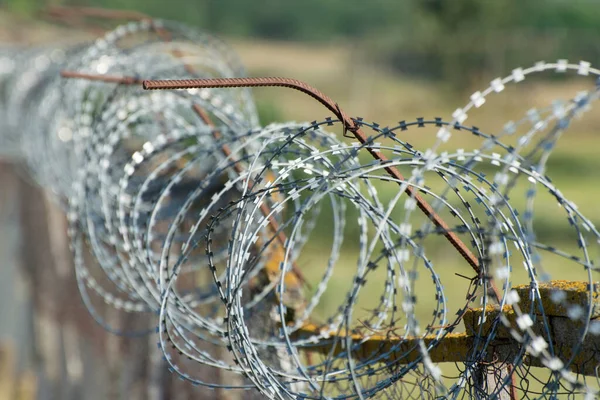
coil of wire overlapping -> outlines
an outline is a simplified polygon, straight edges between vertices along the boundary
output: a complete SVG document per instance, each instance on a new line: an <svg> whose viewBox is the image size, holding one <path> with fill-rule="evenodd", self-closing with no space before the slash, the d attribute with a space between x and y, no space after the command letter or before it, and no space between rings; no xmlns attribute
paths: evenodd
<svg viewBox="0 0 600 400"><path fill-rule="evenodd" d="M215 387L222 385L193 374L197 363L243 375L246 380L226 385L231 390L255 387L271 398L389 398L479 397L481 368L498 368L500 383L485 396L515 388L527 392L524 382L536 375L530 365L547 367L540 390L527 396L545 398L565 392L594 394L598 386L587 378L600 360L594 351L585 367L577 358L590 351L583 343L600 332L600 325L595 322L596 270L592 258L600 237L592 221L556 188L544 170L551 153L573 118L584 114L599 96L597 87L539 110L533 110L498 133L466 125L467 113L483 106L490 97L536 73L573 71L588 78L600 74L587 63L540 63L495 80L449 118L420 118L389 127L352 119L367 137L363 144L329 132L348 131L342 120L329 118L309 123L283 123L260 127L251 93L245 88L143 91L142 80L242 77L245 73L235 55L221 41L176 24L158 21L142 21L122 26L94 42L73 48L21 50L7 49L0 56L0 108L2 153L21 157L38 184L52 190L68 215L76 272L83 299L97 322L118 333L93 305L100 300L123 312L155 315L159 342L172 371L191 383ZM546 317L539 287L549 280L542 261L545 254L557 256L588 274L587 305L576 304L560 290L551 298L581 330L567 356L556 348L558 331ZM440 262L433 263L430 249L443 247L449 232L469 244L475 276L466 287L464 302L452 304L446 290L453 290ZM558 203L578 245L577 253L539 242L533 216L544 195ZM468 311L484 307L465 357L454 376L443 371L433 353L451 339ZM436 142L428 149L418 149L402 139L406 131L435 131ZM524 268L530 285L528 310L511 283L514 268ZM453 136L469 134L482 142L471 149L443 150ZM445 226L431 222L431 210L446 220ZM392 166L405 174L403 179L388 174ZM499 338L513 346L505 352L498 345ZM369 158L368 153L387 154L386 160ZM422 215L423 201L431 203L429 214ZM78 76L60 77L65 70L77 72ZM512 366L509 375L500 373L506 364ZM391 197L379 192L392 186ZM485 319L494 320L486 334Z"/></svg>

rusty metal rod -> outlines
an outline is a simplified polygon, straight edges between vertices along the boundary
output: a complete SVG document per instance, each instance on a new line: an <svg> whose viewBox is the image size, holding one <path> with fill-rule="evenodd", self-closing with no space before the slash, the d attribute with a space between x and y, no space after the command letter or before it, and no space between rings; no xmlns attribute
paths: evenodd
<svg viewBox="0 0 600 400"><path fill-rule="evenodd" d="M143 80L143 88L147 90L168 89L213 88L260 87L282 87L294 89L306 94L319 102L340 119L344 125L344 129L353 133L356 139L362 144L367 143L367 138L355 121L349 117L333 100L318 90L301 81L289 78L271 77L261 77L257 78L229 78L207 79L173 80ZM426 201L417 192L413 187L407 186L406 193L415 199L419 207L435 225L443 230L444 235L464 259L468 262L478 275L481 275L481 268L478 260L468 248ZM389 159L372 148L367 147L367 151L384 165L385 171L393 178L400 181L405 179L396 167L387 165ZM498 290L493 286L494 292L498 299L502 298Z"/></svg>
<svg viewBox="0 0 600 400"><path fill-rule="evenodd" d="M92 81L99 81L107 83L113 83L129 85L135 85L139 84L143 82L143 80L138 78L126 76L117 76L94 74L81 73L74 71L66 71L62 70L60 74L62 78L75 79L80 79Z"/></svg>

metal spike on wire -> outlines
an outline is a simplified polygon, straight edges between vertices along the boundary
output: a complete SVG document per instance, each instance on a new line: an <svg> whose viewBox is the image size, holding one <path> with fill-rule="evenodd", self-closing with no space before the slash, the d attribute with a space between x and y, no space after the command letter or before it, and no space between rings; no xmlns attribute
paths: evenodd
<svg viewBox="0 0 600 400"><path fill-rule="evenodd" d="M12 48L0 60L0 116L6 117L0 138L25 160L35 180L54 191L68 214L73 252L83 301L97 321L116 334L144 334L148 332L121 332L110 326L94 307L100 300L123 312L155 315L159 342L172 372L196 385L223 386L193 372L198 364L242 374L246 382L224 386L231 390L254 387L270 398L411 398L512 396L551 397L563 393L595 395L599 387L589 380L600 361L595 345L600 326L596 319L596 269L592 256L600 238L596 226L544 175L548 157L572 119L585 113L599 96L597 87L547 108L529 111L523 118L494 133L464 124L470 111L483 106L489 97L535 73L574 71L583 76L600 76L588 63L540 63L494 80L449 118L419 118L390 128L348 116L337 103L305 83L285 78L246 78L238 60L222 42L179 25L143 19L120 27L88 45L65 49L41 49L17 54L24 68L15 69ZM260 128L249 86L281 86L301 90L321 102L335 117L303 124L283 123ZM540 242L534 220L535 208L547 192L572 228L578 252ZM574 297L568 284L546 296L549 277L542 260L544 252L588 273L588 284ZM457 304L447 292L460 286L448 281L444 264L432 260L448 242L470 269L463 286L465 299ZM421 151L403 139L404 131L436 129L436 144ZM470 134L482 142L479 148L442 151L452 135ZM561 308L568 321L581 330L566 342L553 309ZM513 287L513 269L524 269L529 285ZM455 373L444 369L445 362L456 363ZM538 393L529 384L540 381Z"/></svg>

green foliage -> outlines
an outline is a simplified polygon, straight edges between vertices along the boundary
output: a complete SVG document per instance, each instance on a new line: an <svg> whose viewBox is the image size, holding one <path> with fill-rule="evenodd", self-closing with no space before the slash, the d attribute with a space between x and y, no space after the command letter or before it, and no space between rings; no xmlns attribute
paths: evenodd
<svg viewBox="0 0 600 400"><path fill-rule="evenodd" d="M40 2L37 0L5 0L6 7L8 11L20 16L25 17L30 17L36 14L40 7Z"/></svg>
<svg viewBox="0 0 600 400"><path fill-rule="evenodd" d="M179 0L64 0L64 4L72 4L121 9L133 9L158 17L178 20L201 27L212 32L223 34L262 37L286 40L292 39L296 40L327 41L341 36L356 38L371 34L374 30L378 30L398 23L407 17L406 11L410 2L386 0L374 0L367 2L340 0L314 0L292 1L270 0L199 0L195 1ZM13 1L36 1L34 0L9 0Z"/></svg>
<svg viewBox="0 0 600 400"><path fill-rule="evenodd" d="M275 102L266 100L262 100L257 102L257 109L261 125L264 126L274 122L281 122L285 121L283 113L281 109Z"/></svg>
<svg viewBox="0 0 600 400"><path fill-rule="evenodd" d="M307 0L297 1L275 0L53 0L5 0L9 9L23 15L32 15L43 6L50 4L77 5L137 10L155 17L178 20L223 36L258 37L279 40L293 40L336 43L341 39L356 42L367 60L385 65L401 73L450 83L455 91L467 90L473 82L505 71L517 65L529 64L539 59L571 58L575 60L584 59L594 62L600 57L600 49L597 45L597 38L600 34L600 5L597 0L374 0L367 1L349 0Z"/></svg>
<svg viewBox="0 0 600 400"><path fill-rule="evenodd" d="M412 2L411 19L398 28L395 35L390 34L371 39L372 57L403 73L417 75L430 79L439 79L452 85L454 91L469 91L472 84L484 78L489 78L519 65L527 65L542 59L548 60L566 58L576 61L583 59L593 62L600 57L600 49L595 43L600 31L600 8L598 2L586 0L574 1L554 0L549 1L533 0L514 0L492 1L468 0L416 0Z"/></svg>

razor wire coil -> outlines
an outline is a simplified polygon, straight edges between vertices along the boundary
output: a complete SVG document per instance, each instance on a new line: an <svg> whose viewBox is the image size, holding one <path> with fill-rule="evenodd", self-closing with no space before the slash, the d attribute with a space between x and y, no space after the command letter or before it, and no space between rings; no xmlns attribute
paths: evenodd
<svg viewBox="0 0 600 400"><path fill-rule="evenodd" d="M573 120L591 109L599 95L598 87L525 114L495 135L465 124L469 113L484 106L488 98L536 73L549 71L598 77L600 72L585 61L574 65L564 60L515 69L508 77L495 79L448 118L419 118L387 128L355 117L353 124L368 133L365 143L347 141L329 132L346 130L346 122L331 118L309 123L281 123L260 127L252 96L247 88L145 91L141 79L202 79L242 77L244 70L234 53L218 40L171 22L141 21L120 27L94 42L72 48L7 49L0 52L0 125L3 155L18 155L39 184L52 190L67 213L77 279L84 302L96 320L113 333L137 335L149 332L121 332L95 309L99 300L124 313L146 313L156 318L158 343L172 372L191 383L216 388L224 385L193 374L197 364L242 375L247 379L224 387L234 390L255 387L271 398L434 398L438 396L464 398L485 396L480 375L497 375L495 393L512 386L531 398L553 397L564 392L597 395L598 384L572 371L600 361L594 353L582 364L586 338L600 335L593 302L597 294L595 256L600 236L593 222L546 176L546 165L554 148ZM544 309L539 287L550 279L541 254L548 254L582 268L588 276L587 304L570 303L565 292L556 291L551 298L580 329L573 347L565 354ZM427 199L477 258L479 266L460 305L451 301L435 253L448 232L418 213L416 196L407 194L407 189ZM448 376L431 356L458 329L467 311L478 306L483 309L468 358L458 364L456 376ZM576 240L577 252L538 241L534 209L544 195L557 203ZM323 271L304 282L296 272L319 241ZM522 264L531 288L527 309L510 281L516 264ZM437 130L432 147L421 150L402 139L404 132ZM442 150L454 135L468 134L481 141L480 147ZM129 82L61 78L65 69L86 75L127 77ZM515 344L512 352L496 355L497 339L503 334ZM551 373L539 379L529 359L534 358ZM368 151L390 155L385 162L363 158ZM392 166L408 174L400 180L385 173ZM494 319L491 331L483 332L487 316ZM537 393L527 386L538 378L541 388ZM436 299L431 306L417 301L424 296ZM379 192L394 184L391 196ZM511 375L500 373L511 365ZM350 258L356 267L348 273Z"/></svg>

